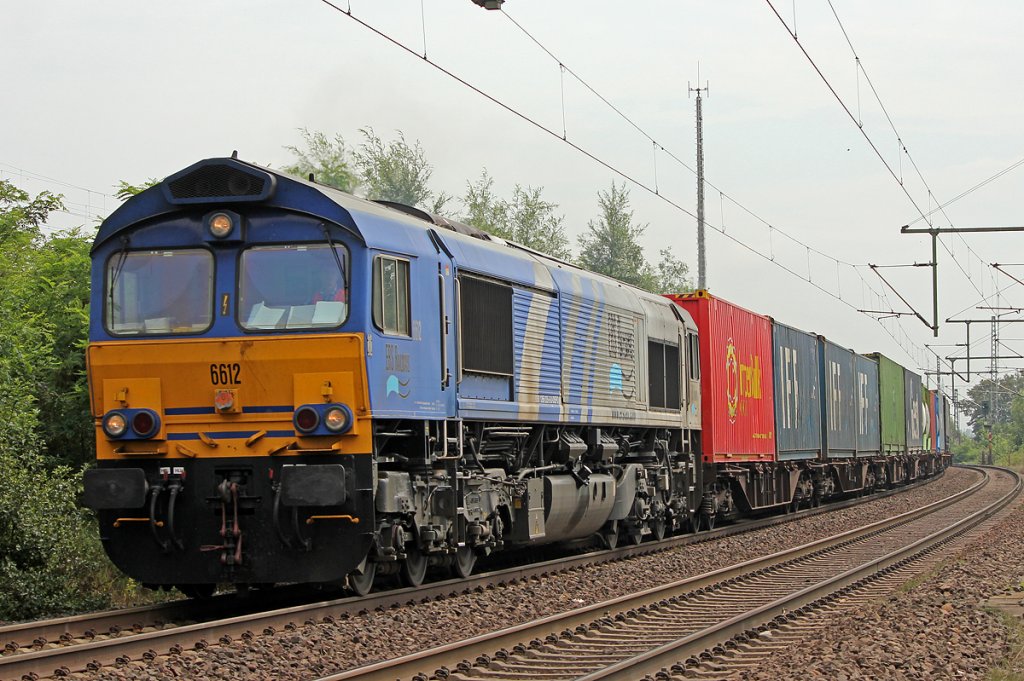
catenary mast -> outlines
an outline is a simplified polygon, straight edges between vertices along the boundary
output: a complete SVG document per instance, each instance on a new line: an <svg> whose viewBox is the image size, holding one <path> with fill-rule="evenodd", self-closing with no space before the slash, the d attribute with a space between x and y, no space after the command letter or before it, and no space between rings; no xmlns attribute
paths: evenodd
<svg viewBox="0 0 1024 681"><path fill-rule="evenodd" d="M688 92L696 92L696 126L697 148L697 224L698 276L697 289L702 290L707 288L706 273L705 224L704 193L703 135L702 122L702 91L708 93L708 85L703 88L693 88L688 86ZM699 67L698 69L698 86L699 84Z"/></svg>

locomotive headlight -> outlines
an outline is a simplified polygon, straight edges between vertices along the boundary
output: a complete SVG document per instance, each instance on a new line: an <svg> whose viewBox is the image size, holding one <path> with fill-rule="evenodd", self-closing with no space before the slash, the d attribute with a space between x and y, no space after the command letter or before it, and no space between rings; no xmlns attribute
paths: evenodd
<svg viewBox="0 0 1024 681"><path fill-rule="evenodd" d="M132 416L131 421L131 426L136 435L142 438L148 438L154 435L159 428L159 420L155 413L147 409L139 411Z"/></svg>
<svg viewBox="0 0 1024 681"><path fill-rule="evenodd" d="M339 433L347 431L351 427L352 417L351 413L348 408L342 405L329 407L324 414L324 424L327 429L333 432Z"/></svg>
<svg viewBox="0 0 1024 681"><path fill-rule="evenodd" d="M124 435L127 431L128 427L128 423L124 415L116 411L108 413L104 418L102 423L102 427L107 436L113 438L118 438Z"/></svg>
<svg viewBox="0 0 1024 681"><path fill-rule="evenodd" d="M315 430L319 424L320 420L320 416L316 410L308 406L298 408L294 415L294 423L297 429L304 433L309 433Z"/></svg>
<svg viewBox="0 0 1024 681"><path fill-rule="evenodd" d="M210 233L217 238L225 238L230 234L234 226L232 218L227 213L217 213L209 218L208 226Z"/></svg>

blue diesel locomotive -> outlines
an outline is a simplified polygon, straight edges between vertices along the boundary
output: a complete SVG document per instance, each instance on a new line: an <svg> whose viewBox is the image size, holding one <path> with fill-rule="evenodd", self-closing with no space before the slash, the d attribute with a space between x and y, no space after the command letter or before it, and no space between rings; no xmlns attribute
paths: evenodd
<svg viewBox="0 0 1024 681"><path fill-rule="evenodd" d="M367 201L230 157L199 162L129 200L102 224L93 249L91 342L88 357L93 412L97 420L97 468L87 473L84 504L98 510L104 546L118 567L147 585L175 585L196 594L216 583L335 582L344 580L363 593L380 572L399 572L406 583L418 585L431 565L469 574L477 556L504 546L561 541L601 534L608 544L664 534L687 523L699 503L693 449L700 422L696 329L688 314L670 301L416 209Z"/></svg>

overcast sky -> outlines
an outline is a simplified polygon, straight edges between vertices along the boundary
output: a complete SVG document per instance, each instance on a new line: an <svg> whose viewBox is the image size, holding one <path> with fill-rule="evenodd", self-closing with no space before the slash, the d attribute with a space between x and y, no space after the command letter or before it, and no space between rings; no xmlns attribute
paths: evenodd
<svg viewBox="0 0 1024 681"><path fill-rule="evenodd" d="M399 130L421 143L434 169L432 187L459 197L485 167L505 197L516 183L544 188L544 198L558 204L573 245L598 212L597 192L627 177L636 221L648 225L643 245L652 258L667 245L696 272L696 219L696 187L695 168L695 103L687 84L710 84L704 119L706 188L709 287L713 293L863 352L880 351L913 368L935 365L924 344L964 342L964 325L943 325L939 340L912 316L878 322L855 309L907 309L864 264L926 263L931 257L928 237L899 235L899 228L963 192L1024 158L1023 5L1006 1L779 0L591 2L507 0L502 11L487 11L465 0L336 0L337 6L412 50L413 55L319 0L154 3L7 0L0 15L0 53L5 73L0 122L0 176L33 193L46 190L64 193L70 213L54 217L54 226L92 225L119 205L112 195L119 180L162 178L198 160L237 152L245 160L281 167L292 159L284 146L300 144L299 127L341 135L355 146L361 127L371 126L386 140ZM940 319L990 316L975 305L1024 305L1021 286L987 264L1024 262L1024 235L947 237L940 250ZM1021 167L934 214L936 226L1024 225L1018 190L1024 174ZM923 267L882 271L915 308L931 321L931 271ZM1000 331L1010 349L1024 350L1024 326L1009 323ZM990 355L986 327L973 326L974 354ZM800 49L802 45L863 129L864 136ZM431 65L430 61L518 112L517 116ZM1006 269L1024 280L1024 266ZM939 347L944 356L962 348Z"/></svg>

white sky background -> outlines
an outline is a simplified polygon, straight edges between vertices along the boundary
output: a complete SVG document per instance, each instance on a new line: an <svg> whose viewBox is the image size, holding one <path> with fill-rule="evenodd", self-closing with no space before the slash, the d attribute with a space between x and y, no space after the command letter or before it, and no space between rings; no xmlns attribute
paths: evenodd
<svg viewBox="0 0 1024 681"><path fill-rule="evenodd" d="M370 125L387 140L397 128L421 143L434 169L432 187L458 196L487 167L501 196L510 196L514 183L544 187L544 198L558 204L573 245L598 212L596 192L623 178L316 0L146 3L111 0L100 3L16 0L0 10L0 57L7 68L0 118L0 176L35 194L43 189L65 193L71 213L54 218L54 226L93 225L119 204L112 196L117 182L167 176L200 159L238 152L242 159L280 167L292 160L284 145L300 144L299 126L360 142L358 129ZM561 135L563 114L559 66L508 19L514 19L667 150L695 168L694 100L687 97L687 82L710 81L710 97L704 101L706 179L771 224L818 250L855 265L929 261L928 237L899 235L899 226L921 217L765 2L506 0L503 13L483 10L468 0L352 0L353 14L422 54L425 33L428 58ZM1024 157L1022 68L1024 5L1016 1L832 1L914 162L935 194L931 199L904 154L901 171L907 191L925 212ZM715 294L864 352L878 350L913 368L935 367L923 344L964 342L964 325L943 325L939 340L911 316L878 324L853 308L905 309L894 295L877 300L884 286L875 274L812 255L809 278L852 308L807 283L808 253L707 187L708 286ZM898 174L901 164L897 141L855 61L826 0L795 0L796 29L801 42ZM973 236L944 238L970 281L940 246L940 318L991 315L972 308L997 288L1010 286L997 304L1024 305L1024 290L987 264L1024 262L1024 235ZM567 139L650 187L656 182L652 143L566 74L564 115ZM640 187L629 184L636 221L649 224L644 244L651 258L666 244L696 272L696 220ZM1017 200L1023 167L958 201L936 217L936 226L1024 225L1024 209ZM695 175L659 152L656 183L663 196L695 213ZM930 269L885 269L883 273L931 321ZM798 278L722 236L723 210L726 232L798 273ZM975 354L989 355L986 327L972 329ZM793 0L771 0L792 27ZM1009 324L1001 336L1024 339L1024 325ZM1024 280L1024 266L1009 270Z"/></svg>

